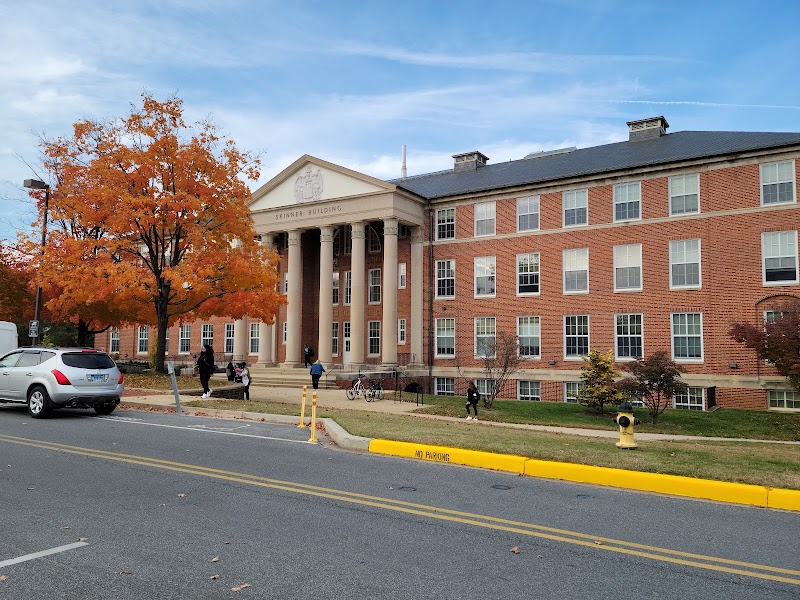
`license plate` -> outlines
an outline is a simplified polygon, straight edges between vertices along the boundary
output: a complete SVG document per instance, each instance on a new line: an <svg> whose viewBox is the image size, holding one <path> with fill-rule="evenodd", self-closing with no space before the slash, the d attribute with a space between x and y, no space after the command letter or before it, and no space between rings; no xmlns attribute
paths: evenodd
<svg viewBox="0 0 800 600"><path fill-rule="evenodd" d="M103 382L106 380L106 376L101 374L102 375L87 375L87 377L88 381L93 382Z"/></svg>

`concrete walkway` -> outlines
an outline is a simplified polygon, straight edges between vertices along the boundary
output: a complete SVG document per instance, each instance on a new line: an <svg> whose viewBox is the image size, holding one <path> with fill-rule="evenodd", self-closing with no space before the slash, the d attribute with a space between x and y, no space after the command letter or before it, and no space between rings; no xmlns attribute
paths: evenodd
<svg viewBox="0 0 800 600"><path fill-rule="evenodd" d="M433 420L456 422L466 420L459 418L426 414L415 412L423 406L417 404L413 393L403 393L401 402L388 397L380 401L366 402L363 398L347 399L344 389L319 389L317 393L317 409L355 410L376 413L407 415ZM619 439L619 430L613 423L609 415L609 429L588 429L494 422L486 420L470 421L470 425L477 425L521 429L587 437ZM741 442L798 445L800 442L791 441L758 440L742 438L730 438L648 433L636 433L636 439L642 441L682 441L691 440ZM279 402L300 406L302 398L302 388L297 389L273 387L250 387L251 400ZM141 406L164 407L176 407L173 393L155 392L151 393L139 390L130 390L122 399L124 404ZM306 416L310 418L310 411L313 391L308 385L306 403ZM199 396L180 395L181 404L199 399ZM259 417L268 421L273 420L276 415L257 413ZM212 392L215 386L212 378L211 386Z"/></svg>

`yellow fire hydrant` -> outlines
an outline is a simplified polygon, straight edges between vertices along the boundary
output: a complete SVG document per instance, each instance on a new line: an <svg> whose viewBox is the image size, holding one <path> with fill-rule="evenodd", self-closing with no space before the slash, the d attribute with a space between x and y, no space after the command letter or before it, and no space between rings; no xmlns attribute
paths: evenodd
<svg viewBox="0 0 800 600"><path fill-rule="evenodd" d="M618 413L614 420L619 425L620 435L620 439L616 444L617 447L624 449L634 449L638 447L634 438L634 425L640 425L640 420L634 416L632 403L625 401L618 406Z"/></svg>

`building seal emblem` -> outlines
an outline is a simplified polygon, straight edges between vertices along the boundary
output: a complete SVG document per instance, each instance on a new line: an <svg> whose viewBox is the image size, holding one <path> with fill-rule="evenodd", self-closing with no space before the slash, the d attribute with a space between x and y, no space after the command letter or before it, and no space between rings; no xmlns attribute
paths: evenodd
<svg viewBox="0 0 800 600"><path fill-rule="evenodd" d="M294 194L296 202L300 203L320 200L323 190L323 176L320 168L313 172L311 166L307 166L301 174L297 178L295 182Z"/></svg>

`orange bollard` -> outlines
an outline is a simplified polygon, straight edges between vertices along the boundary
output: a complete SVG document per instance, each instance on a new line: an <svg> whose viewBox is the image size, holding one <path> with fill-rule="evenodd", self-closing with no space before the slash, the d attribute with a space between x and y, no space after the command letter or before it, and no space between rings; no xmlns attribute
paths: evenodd
<svg viewBox="0 0 800 600"><path fill-rule="evenodd" d="M315 433L316 410L317 400L317 393L315 390L312 395L312 402L311 421L310 425L311 429L311 436L308 442L316 442L317 440Z"/></svg>
<svg viewBox="0 0 800 600"><path fill-rule="evenodd" d="M306 401L307 387L308 386L304 385L302 394L301 411L300 420L297 426L299 428L303 428L306 426L304 422L305 409Z"/></svg>

